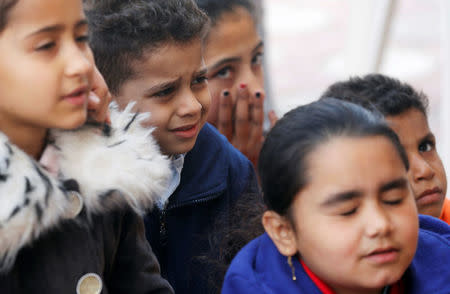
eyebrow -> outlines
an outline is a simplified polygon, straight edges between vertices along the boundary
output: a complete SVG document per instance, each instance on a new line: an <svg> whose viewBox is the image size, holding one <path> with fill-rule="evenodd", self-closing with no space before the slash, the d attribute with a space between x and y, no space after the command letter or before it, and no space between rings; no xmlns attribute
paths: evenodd
<svg viewBox="0 0 450 294"><path fill-rule="evenodd" d="M219 61L212 65L209 69L209 71L217 68L220 67L225 64L229 63L238 62L242 60L242 58L238 57L229 57L231 58L226 58Z"/></svg>
<svg viewBox="0 0 450 294"><path fill-rule="evenodd" d="M428 140L435 141L435 137L433 133L431 132L430 132L427 134L418 141L420 142L424 142L422 141Z"/></svg>
<svg viewBox="0 0 450 294"><path fill-rule="evenodd" d="M29 38L36 35L44 33L58 32L64 30L65 26L61 24L55 24L57 25L52 25L44 27L38 30L33 32L30 34L25 37L28 38ZM88 24L86 19L82 19L75 24L75 29L77 29Z"/></svg>
<svg viewBox="0 0 450 294"><path fill-rule="evenodd" d="M239 62L243 59L239 57L230 57L221 60L212 65L209 69L210 70L220 67L223 65L228 63ZM255 47L252 51L252 53L256 52L257 51L262 47L264 46L264 42L262 41L260 41Z"/></svg>
<svg viewBox="0 0 450 294"><path fill-rule="evenodd" d="M329 207L334 206L340 203L362 197L363 193L361 191L353 190L349 190L351 191L346 191L334 194L333 194L319 206L325 207ZM377 193L381 194L394 189L402 189L407 187L408 183L407 179L402 177L388 182L380 186Z"/></svg>
<svg viewBox="0 0 450 294"><path fill-rule="evenodd" d="M360 198L362 197L362 193L361 191L357 191L351 190L353 191L346 191L334 194L333 194L327 199L323 202L322 202L320 206L325 207L330 207L336 205L336 204L351 200L356 198Z"/></svg>
<svg viewBox="0 0 450 294"><path fill-rule="evenodd" d="M207 68L204 68L200 70L193 75L195 76L201 76L206 74L207 72Z"/></svg>
<svg viewBox="0 0 450 294"><path fill-rule="evenodd" d="M383 193L394 189L402 189L407 187L408 181L407 182L406 178L400 178L389 182L383 185L379 188L379 193Z"/></svg>
<svg viewBox="0 0 450 294"><path fill-rule="evenodd" d="M161 83L153 86L145 90L144 93L145 96L150 96L162 90L172 87L174 87L179 83L180 79L181 78L177 78L177 79L170 81Z"/></svg>

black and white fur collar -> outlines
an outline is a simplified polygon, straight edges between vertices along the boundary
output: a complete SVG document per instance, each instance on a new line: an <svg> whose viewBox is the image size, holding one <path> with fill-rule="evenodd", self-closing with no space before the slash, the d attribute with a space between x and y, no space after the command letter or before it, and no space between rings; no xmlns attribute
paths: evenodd
<svg viewBox="0 0 450 294"><path fill-rule="evenodd" d="M171 173L168 158L160 153L158 145L151 135L152 129L144 128L139 123L148 118L148 114L136 114L131 112L132 103L123 112L119 112L116 104L111 105L111 126L101 130L97 127L86 125L74 131L51 130L50 136L57 151L60 177L53 177L33 159L20 149L12 144L4 134L0 132L0 273L7 271L13 264L18 251L27 244L38 238L40 234L65 220L71 204L69 194L62 184L64 180L73 179L77 181L87 214L101 214L128 205L141 214L153 205L164 192L170 179Z"/></svg>

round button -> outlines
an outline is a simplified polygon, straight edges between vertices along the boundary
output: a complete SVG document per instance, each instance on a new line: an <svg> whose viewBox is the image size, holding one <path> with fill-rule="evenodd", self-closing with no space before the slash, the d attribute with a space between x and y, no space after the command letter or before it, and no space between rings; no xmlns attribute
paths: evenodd
<svg viewBox="0 0 450 294"><path fill-rule="evenodd" d="M83 199L81 195L78 192L74 191L69 191L67 196L69 201L68 209L66 213L66 217L69 218L75 218L82 211L83 205Z"/></svg>
<svg viewBox="0 0 450 294"><path fill-rule="evenodd" d="M83 275L78 281L76 290L77 294L100 294L102 290L102 281L99 275L98 275L94 273L90 273Z"/></svg>

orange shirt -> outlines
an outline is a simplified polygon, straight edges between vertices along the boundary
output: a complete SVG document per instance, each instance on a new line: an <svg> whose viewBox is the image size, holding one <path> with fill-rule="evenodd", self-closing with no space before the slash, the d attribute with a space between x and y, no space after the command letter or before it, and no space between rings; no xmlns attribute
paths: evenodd
<svg viewBox="0 0 450 294"><path fill-rule="evenodd" d="M441 215L440 218L442 220L448 224L450 224L450 199L445 197L444 202Z"/></svg>

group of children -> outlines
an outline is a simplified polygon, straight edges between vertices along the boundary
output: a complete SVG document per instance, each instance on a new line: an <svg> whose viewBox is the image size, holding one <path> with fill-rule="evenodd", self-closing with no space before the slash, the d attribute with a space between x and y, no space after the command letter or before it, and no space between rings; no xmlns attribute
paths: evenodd
<svg viewBox="0 0 450 294"><path fill-rule="evenodd" d="M0 288L2 293L212 293L223 284L222 293L450 293L450 227L450 201L445 198L447 186L445 171L435 147L435 138L427 123L427 96L398 81L378 74L332 84L319 101L292 110L279 121L272 113L273 128L264 139L263 41L258 33L255 8L252 0L64 0L0 0L0 251ZM241 204L257 208L259 223L253 226L254 215L233 214ZM236 224L245 229L249 243L236 239L230 229ZM211 274L221 262L227 267L234 256L227 273L210 282ZM229 247L233 249L226 259L223 254Z"/></svg>

